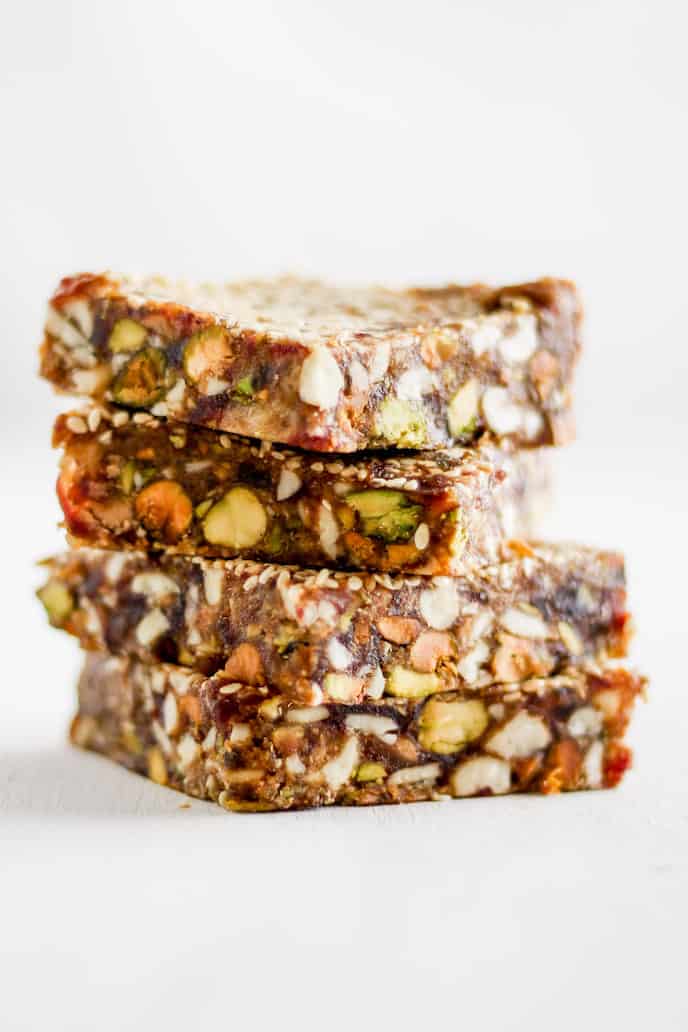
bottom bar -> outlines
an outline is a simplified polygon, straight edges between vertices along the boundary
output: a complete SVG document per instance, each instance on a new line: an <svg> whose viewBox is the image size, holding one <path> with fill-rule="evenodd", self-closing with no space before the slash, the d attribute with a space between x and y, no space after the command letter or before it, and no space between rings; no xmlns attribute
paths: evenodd
<svg viewBox="0 0 688 1032"><path fill-rule="evenodd" d="M622 669L569 672L555 677L487 688L481 692L455 691L419 700L389 699L355 705L299 706L268 689L240 685L171 665L149 665L101 653L88 654L79 685L79 710L71 726L73 743L102 754L156 782L234 810L276 810L336 804L364 805L522 792L545 793L616 786L631 762L631 752L621 741L636 697L643 689L645 680Z"/></svg>

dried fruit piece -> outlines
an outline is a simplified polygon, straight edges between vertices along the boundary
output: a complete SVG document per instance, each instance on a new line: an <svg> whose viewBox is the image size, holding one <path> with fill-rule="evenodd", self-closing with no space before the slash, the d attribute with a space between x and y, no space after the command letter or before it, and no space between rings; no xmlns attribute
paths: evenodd
<svg viewBox="0 0 688 1032"><path fill-rule="evenodd" d="M74 600L68 588L58 581L52 580L37 592L37 596L46 610L50 623L56 626L61 626L68 618L74 607Z"/></svg>
<svg viewBox="0 0 688 1032"><path fill-rule="evenodd" d="M148 485L138 494L135 504L137 516L148 530L161 536L166 541L172 543L178 541L189 528L193 515L193 507L190 499L179 483L171 480L159 480Z"/></svg>
<svg viewBox="0 0 688 1032"><path fill-rule="evenodd" d="M204 536L209 543L219 545L238 550L253 547L263 538L267 529L267 515L264 507L256 495L247 488L238 486L229 491L209 511L203 523Z"/></svg>
<svg viewBox="0 0 688 1032"><path fill-rule="evenodd" d="M388 398L381 406L377 415L375 427L377 435L386 441L403 447L414 448L420 447L427 441L427 424L424 416L418 409L408 402L393 398Z"/></svg>
<svg viewBox="0 0 688 1032"><path fill-rule="evenodd" d="M116 322L110 334L107 345L111 352L115 353L128 352L137 352L143 345L147 336L147 329L130 318L125 318Z"/></svg>
<svg viewBox="0 0 688 1032"><path fill-rule="evenodd" d="M469 379L455 394L449 403L447 414L449 429L452 436L456 438L473 434L476 428L479 406L479 387L476 379Z"/></svg>
<svg viewBox="0 0 688 1032"><path fill-rule="evenodd" d="M120 404L136 408L147 408L160 398L163 390L166 361L163 351L148 346L133 355L115 378L112 388L112 394L115 401Z"/></svg>
<svg viewBox="0 0 688 1032"><path fill-rule="evenodd" d="M189 340L184 351L183 364L186 377L196 383L208 376L215 376L219 371L224 371L227 361L231 356L231 340L226 330L219 326L213 326L202 330L193 335Z"/></svg>
<svg viewBox="0 0 688 1032"><path fill-rule="evenodd" d="M390 542L409 539L414 533L419 524L423 511L422 507L413 503L405 493L397 491L384 489L371 489L347 495L344 502L359 514L363 535L378 537Z"/></svg>
<svg viewBox="0 0 688 1032"><path fill-rule="evenodd" d="M423 674L400 666L394 666L387 680L387 692L392 695L404 698L421 698L442 690L442 682L436 674L432 673Z"/></svg>
<svg viewBox="0 0 688 1032"><path fill-rule="evenodd" d="M475 700L448 702L437 699L430 699L423 708L419 722L419 741L424 749L444 755L457 752L470 742L481 736L488 724L487 710L483 702Z"/></svg>

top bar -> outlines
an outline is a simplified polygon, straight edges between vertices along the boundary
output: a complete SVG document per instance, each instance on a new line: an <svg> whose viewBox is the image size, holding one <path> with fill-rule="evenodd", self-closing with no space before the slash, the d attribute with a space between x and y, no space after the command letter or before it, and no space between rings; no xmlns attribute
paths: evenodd
<svg viewBox="0 0 688 1032"><path fill-rule="evenodd" d="M59 389L194 424L319 452L352 452L369 448L407 448L431 450L474 441L484 430L520 446L566 443L573 435L570 402L571 378L580 347L581 306L573 284L553 278L497 289L480 285L392 290L378 287L345 289L293 278L235 284L190 286L160 279L86 274L64 279L50 302L41 354L41 373Z"/></svg>

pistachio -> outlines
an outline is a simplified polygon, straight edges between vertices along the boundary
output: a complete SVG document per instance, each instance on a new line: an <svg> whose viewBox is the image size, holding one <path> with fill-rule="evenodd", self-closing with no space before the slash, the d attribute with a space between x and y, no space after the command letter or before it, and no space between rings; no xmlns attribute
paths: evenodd
<svg viewBox="0 0 688 1032"><path fill-rule="evenodd" d="M473 434L476 428L479 408L479 385L475 379L468 379L454 395L448 405L447 414L450 434L455 438L464 437Z"/></svg>
<svg viewBox="0 0 688 1032"><path fill-rule="evenodd" d="M147 336L147 329L130 318L125 318L116 322L110 334L107 344L110 351L114 353L138 351L143 345Z"/></svg>
<svg viewBox="0 0 688 1032"><path fill-rule="evenodd" d="M146 408L158 400L163 391L166 362L163 352L155 348L147 347L134 354L116 376L112 388L112 396L117 403L134 408Z"/></svg>
<svg viewBox="0 0 688 1032"><path fill-rule="evenodd" d="M238 550L250 548L256 545L265 534L267 527L267 517L265 509L256 495L247 488L238 486L231 489L210 509L203 522L204 536L209 543L219 545Z"/></svg>
<svg viewBox="0 0 688 1032"><path fill-rule="evenodd" d="M420 716L418 739L423 749L444 755L457 752L482 735L488 724L488 718L485 704L478 700L446 702L432 697L425 705Z"/></svg>
<svg viewBox="0 0 688 1032"><path fill-rule="evenodd" d="M245 376L237 381L234 386L232 392L232 396L237 400L247 403L253 399L255 392L251 376Z"/></svg>
<svg viewBox="0 0 688 1032"><path fill-rule="evenodd" d="M386 541L408 540L414 533L419 524L423 510L421 506L415 504L402 492L384 489L371 489L346 495L345 503L357 512L361 521L361 528L364 535L381 538Z"/></svg>
<svg viewBox="0 0 688 1032"><path fill-rule="evenodd" d="M70 592L65 585L55 580L51 580L37 592L37 596L46 610L50 623L56 626L61 626L68 618L74 608L74 600Z"/></svg>
<svg viewBox="0 0 688 1032"><path fill-rule="evenodd" d="M119 477L119 484L120 488L124 494L128 495L132 493L134 482L134 477L136 470L136 463L130 460L125 463L120 472Z"/></svg>
<svg viewBox="0 0 688 1032"><path fill-rule="evenodd" d="M435 673L421 673L399 666L394 666L391 671L387 680L387 692L394 696L405 698L421 698L442 690L442 681Z"/></svg>
<svg viewBox="0 0 688 1032"><path fill-rule="evenodd" d="M365 782L378 781L382 779L386 776L386 769L382 764L374 762L364 762L358 769L355 775L355 779L360 782Z"/></svg>
<svg viewBox="0 0 688 1032"><path fill-rule="evenodd" d="M427 424L424 415L412 403L391 397L384 401L378 412L375 427L377 435L390 444L395 444L401 447L414 448L420 447L427 441Z"/></svg>
<svg viewBox="0 0 688 1032"><path fill-rule="evenodd" d="M183 364L186 377L194 383L199 383L202 379L215 377L218 372L223 371L227 361L231 356L231 342L228 332L220 326L211 326L196 333L189 340L184 351Z"/></svg>
<svg viewBox="0 0 688 1032"><path fill-rule="evenodd" d="M158 480L147 485L137 496L135 505L137 516L148 530L159 535L170 544L179 540L189 528L193 515L193 507L190 499L179 483L172 480Z"/></svg>

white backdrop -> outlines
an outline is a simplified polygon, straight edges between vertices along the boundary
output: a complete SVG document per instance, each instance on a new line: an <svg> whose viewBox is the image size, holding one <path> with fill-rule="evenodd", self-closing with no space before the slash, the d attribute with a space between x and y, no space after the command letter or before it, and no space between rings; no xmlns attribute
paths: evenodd
<svg viewBox="0 0 688 1032"><path fill-rule="evenodd" d="M0 982L0 1026L4 1029L187 1029L207 1020L309 1028L460 1022L487 1029L571 1029L611 1022L629 1029L685 1029L682 946L687 907L688 769L684 666L688 423L688 296L685 288L688 174L686 15L677 1L423 3L40 2L25 0L0 8L0 292L4 338L0 343L0 453L4 482L3 698L0 707ZM293 271L352 281L515 280L549 273L579 280L587 306L586 353L578 379L579 442L559 457L559 498L548 531L626 550L639 632L634 659L653 676L650 700L636 721L637 767L620 792L555 800L515 799L377 811L254 817L227 816L201 804L180 810L180 798L63 747L78 659L74 645L48 630L32 597L35 558L61 546L49 436L57 402L35 374L44 301L62 274L103 267L214 279Z"/></svg>

